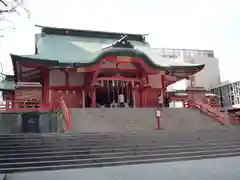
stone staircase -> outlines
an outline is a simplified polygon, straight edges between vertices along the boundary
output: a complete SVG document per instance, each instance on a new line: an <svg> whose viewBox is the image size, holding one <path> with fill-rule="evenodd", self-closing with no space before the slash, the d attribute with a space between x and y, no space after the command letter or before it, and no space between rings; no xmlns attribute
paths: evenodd
<svg viewBox="0 0 240 180"><path fill-rule="evenodd" d="M155 109L151 108L110 108L93 108L89 109L72 109L72 128L71 132L111 132L134 131L150 131L155 129L156 127ZM230 128L219 124L212 118L208 116L196 109L184 108L163 108L161 115L162 117L161 126L165 131L178 132L176 131L186 132L204 130L221 129L225 129Z"/></svg>
<svg viewBox="0 0 240 180"><path fill-rule="evenodd" d="M80 133L87 132L121 132L150 131L155 130L156 126L155 109L153 108L103 108L83 109L77 108L79 109L71 109L72 120L72 124L70 132ZM194 131L214 129L226 129L230 127L221 125L212 118L196 109L184 108L164 108L161 113L162 117L161 126L166 131L176 132L179 131ZM2 112L0 115L0 133L22 133L22 113L18 112ZM64 123L60 123L55 115L47 111L39 111L39 133L59 132L60 126L62 127Z"/></svg>
<svg viewBox="0 0 240 180"><path fill-rule="evenodd" d="M147 163L155 163L177 161L191 160L222 157L227 157L240 156L240 132L235 130L216 130L214 131L184 132L150 131L131 133L75 133L53 134L0 134L0 174L20 172L50 170L80 168L85 168L109 166L138 164Z"/></svg>

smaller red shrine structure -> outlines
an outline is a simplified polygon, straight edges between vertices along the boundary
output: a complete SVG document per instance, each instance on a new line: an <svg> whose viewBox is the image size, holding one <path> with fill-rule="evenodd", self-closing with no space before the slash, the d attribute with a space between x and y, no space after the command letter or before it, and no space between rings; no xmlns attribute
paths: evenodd
<svg viewBox="0 0 240 180"><path fill-rule="evenodd" d="M12 108L24 107L47 108L58 108L60 105L60 97L63 97L68 108L92 108L100 106L109 107L118 102L118 94L124 95L124 101L128 107L156 107L160 96L164 104L167 95L166 90L167 86L182 79L187 78L203 69L204 65L184 63L175 63L167 60L161 59L153 52L150 46L146 41L144 35L138 34L129 34L68 29L40 26L42 29L42 33L36 36L36 52L32 55L11 55L14 69L14 76L16 84L15 89L9 92L7 96Z"/></svg>

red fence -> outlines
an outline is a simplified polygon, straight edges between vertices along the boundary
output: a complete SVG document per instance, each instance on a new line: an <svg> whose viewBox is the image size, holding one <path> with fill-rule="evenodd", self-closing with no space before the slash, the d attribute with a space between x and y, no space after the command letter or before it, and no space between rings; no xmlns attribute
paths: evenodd
<svg viewBox="0 0 240 180"><path fill-rule="evenodd" d="M5 101L1 101L0 104L0 111L18 111L29 110L33 110L40 109L38 110L48 109L45 107L43 107L41 102L39 101L19 101L7 100Z"/></svg>
<svg viewBox="0 0 240 180"><path fill-rule="evenodd" d="M209 104L207 104L201 101L197 101L195 102L189 102L189 107L197 108L198 109L202 112L213 118L219 123L223 125L228 125L229 123L233 125L239 125L240 123L240 118L232 114L229 115L229 121L228 123L225 114L221 112L219 108L213 107Z"/></svg>
<svg viewBox="0 0 240 180"><path fill-rule="evenodd" d="M216 109L217 108L212 107L208 104L206 104L200 101L196 101L196 102L191 103L191 106L197 108L202 112L203 112L208 115L212 117L219 123L223 125L226 125L227 124L226 119L223 113Z"/></svg>
<svg viewBox="0 0 240 180"><path fill-rule="evenodd" d="M8 100L6 101L1 101L0 104L0 111L19 111L19 112L23 111L27 111L44 110L48 110L52 109L51 107L47 107L43 106L42 102L38 101L18 101ZM71 130L72 123L71 118L71 111L68 109L63 97L61 97L59 103L60 103L59 107L63 114L66 124L66 128L68 131Z"/></svg>
<svg viewBox="0 0 240 180"><path fill-rule="evenodd" d="M72 126L72 122L71 111L68 109L63 97L61 97L60 100L60 109L63 113L66 124L66 127L68 131L70 131Z"/></svg>
<svg viewBox="0 0 240 180"><path fill-rule="evenodd" d="M240 118L235 115L231 113L230 112L229 116L231 124L236 125L240 125Z"/></svg>

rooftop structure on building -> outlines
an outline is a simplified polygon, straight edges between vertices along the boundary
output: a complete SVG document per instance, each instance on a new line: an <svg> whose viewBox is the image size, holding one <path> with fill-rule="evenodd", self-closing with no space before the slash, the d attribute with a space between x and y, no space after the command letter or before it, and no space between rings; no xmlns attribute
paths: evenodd
<svg viewBox="0 0 240 180"><path fill-rule="evenodd" d="M201 64L205 64L204 70L192 76L190 77L192 78L182 80L175 83L168 87L169 89L176 90L185 90L193 85L196 86L201 86L208 90L209 90L214 86L218 85L220 82L220 72L218 59L214 56L214 52L213 50L209 50L187 49L183 49L161 48L153 48L154 52L157 53L160 58L164 58L170 60L168 61L177 62L183 62Z"/></svg>
<svg viewBox="0 0 240 180"><path fill-rule="evenodd" d="M199 57L214 57L214 51L212 50L207 50L191 49L182 49L166 48L154 48L154 52L155 50L160 56L161 57L173 59L180 58L184 56Z"/></svg>

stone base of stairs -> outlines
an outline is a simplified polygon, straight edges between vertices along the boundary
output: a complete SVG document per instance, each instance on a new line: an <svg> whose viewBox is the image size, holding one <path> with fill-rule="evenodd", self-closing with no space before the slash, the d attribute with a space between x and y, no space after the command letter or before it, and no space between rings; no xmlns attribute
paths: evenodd
<svg viewBox="0 0 240 180"><path fill-rule="evenodd" d="M147 131L154 130L156 127L155 109L151 108L110 108L100 108L82 109L72 109L72 118L73 122L72 127L72 132L110 132L133 131ZM166 131L184 131L182 132L190 131L194 131L214 129L223 129L227 128L219 124L213 119L202 113L198 110L186 108L163 108L161 115L162 116L161 127Z"/></svg>

